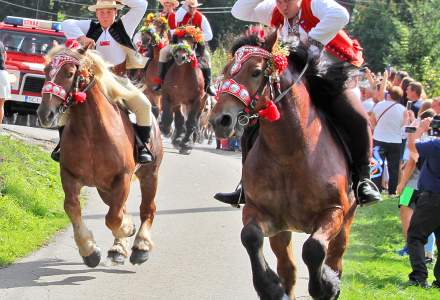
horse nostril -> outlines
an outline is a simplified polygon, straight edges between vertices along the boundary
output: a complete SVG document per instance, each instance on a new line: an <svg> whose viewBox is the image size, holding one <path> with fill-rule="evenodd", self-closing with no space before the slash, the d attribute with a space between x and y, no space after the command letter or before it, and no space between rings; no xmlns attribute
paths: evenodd
<svg viewBox="0 0 440 300"><path fill-rule="evenodd" d="M232 124L232 117L228 114L224 115L223 115L220 120L219 123L222 127L230 127Z"/></svg>

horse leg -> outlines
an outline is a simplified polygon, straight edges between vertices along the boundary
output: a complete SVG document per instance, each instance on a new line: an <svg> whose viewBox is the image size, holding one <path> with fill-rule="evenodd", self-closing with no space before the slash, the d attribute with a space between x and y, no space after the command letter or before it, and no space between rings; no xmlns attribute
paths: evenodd
<svg viewBox="0 0 440 300"><path fill-rule="evenodd" d="M73 227L74 235L74 239L78 247L80 255L81 255L85 264L90 267L93 268L99 264L101 257L100 249L96 245L92 232L87 227L84 223L82 218L80 202L79 196L81 188L82 187L79 182L74 179L69 173L61 169L61 173L62 183L65 195L64 208L66 213L70 219Z"/></svg>
<svg viewBox="0 0 440 300"><path fill-rule="evenodd" d="M178 106L174 111L174 118L175 130L174 137L172 142L174 146L178 147L180 144L185 134L185 130L184 126L185 122L185 118L181 110L180 106Z"/></svg>
<svg viewBox="0 0 440 300"><path fill-rule="evenodd" d="M162 98L162 112L160 124L159 126L161 131L164 136L168 137L170 134L171 126L173 119L173 117L169 101L169 97L167 95L163 95Z"/></svg>
<svg viewBox="0 0 440 300"><path fill-rule="evenodd" d="M190 154L191 148L192 150L191 143L191 139L197 127L197 122L200 115L199 109L199 105L196 100L196 103L192 105L190 112L188 113L188 117L185 124L186 126L186 131L185 136L182 141L180 145L181 148L180 151L181 154Z"/></svg>
<svg viewBox="0 0 440 300"><path fill-rule="evenodd" d="M130 258L130 262L133 264L141 264L148 260L150 252L154 245L153 240L152 242L150 231L156 211L155 197L158 183L158 173L150 170L152 169L140 169L137 175L140 181L142 200L140 207L140 213L141 225L134 241Z"/></svg>
<svg viewBox="0 0 440 300"><path fill-rule="evenodd" d="M106 216L106 226L111 230L114 237L114 241L113 245L108 252L108 257L114 264L123 264L128 255L128 237L135 235L136 230L135 226L130 216L126 212L125 204L128 196L131 180L131 175L125 174L114 180L111 191L98 190L99 193L104 202L109 205L109 210Z"/></svg>
<svg viewBox="0 0 440 300"><path fill-rule="evenodd" d="M351 213L346 215L345 218L343 227L337 236L332 240L330 242L325 262L325 264L332 268L334 271L338 273L339 278L341 278L342 272L342 257L345 251L348 244L350 229L353 220L355 208L351 209Z"/></svg>
<svg viewBox="0 0 440 300"><path fill-rule="evenodd" d="M271 247L273 251L277 258L277 272L279 276L287 294L291 299L295 299L294 292L294 288L296 281L296 268L293 256L292 243L292 234L289 230L278 234L274 236L269 238Z"/></svg>
<svg viewBox="0 0 440 300"><path fill-rule="evenodd" d="M329 245L330 241L334 239L340 232L343 224L344 218L342 208L333 208L328 210L322 215L320 217L315 227L316 231L307 239L303 246L302 257L309 270L309 293L314 299L325 300L337 299L339 295L340 291L339 287L340 281L337 273L324 263Z"/></svg>
<svg viewBox="0 0 440 300"><path fill-rule="evenodd" d="M285 292L285 289L276 273L270 268L265 259L263 252L264 233L268 223L260 213L248 204L246 204L243 209L243 220L244 226L241 232L241 239L242 243L246 249L250 259L253 278L253 283L256 291L260 298L264 300L270 300L289 299Z"/></svg>

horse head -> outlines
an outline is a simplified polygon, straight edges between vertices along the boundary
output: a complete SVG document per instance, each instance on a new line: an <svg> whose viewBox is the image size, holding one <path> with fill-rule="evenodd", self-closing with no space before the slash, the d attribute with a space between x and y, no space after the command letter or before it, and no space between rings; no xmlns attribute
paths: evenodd
<svg viewBox="0 0 440 300"><path fill-rule="evenodd" d="M166 18L161 16L157 14L150 13L145 19L144 24L140 30L141 36L142 47L146 48L160 46L165 38L167 41L167 36L170 29Z"/></svg>
<svg viewBox="0 0 440 300"><path fill-rule="evenodd" d="M197 27L193 26L183 26L176 29L174 33L174 39L171 48L172 55L177 65L182 65L186 63L193 63L197 61L195 53L195 49L197 45L203 43L203 33Z"/></svg>
<svg viewBox="0 0 440 300"><path fill-rule="evenodd" d="M283 72L287 66L286 53L282 60L278 61L279 57L273 53L277 45L278 35L277 31L270 31L266 38L262 39L263 32L255 32L254 34L245 36L238 40L231 51L234 56L233 60L226 65L223 72L224 78L219 87L219 91L217 99L217 103L211 113L210 122L213 126L217 137L224 138L232 136L237 129L242 129L252 118L257 116L260 111L267 108L272 93L274 84L280 84L273 81L279 80L279 76L281 72L277 72L276 68L278 63Z"/></svg>
<svg viewBox="0 0 440 300"><path fill-rule="evenodd" d="M46 78L42 91L42 101L37 110L37 114L40 122L44 127L51 127L54 123L59 113L62 112L70 106L76 104L81 103L85 101L85 95L84 91L89 87L92 81L93 73L90 68L90 64L83 59L83 55L88 49L76 45L71 48L62 46L54 48L49 54L47 58L48 62L44 70Z"/></svg>

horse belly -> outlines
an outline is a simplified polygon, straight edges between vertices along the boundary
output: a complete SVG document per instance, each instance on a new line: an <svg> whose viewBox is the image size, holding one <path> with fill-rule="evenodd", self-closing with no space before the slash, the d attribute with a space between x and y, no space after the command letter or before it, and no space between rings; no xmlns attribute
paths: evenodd
<svg viewBox="0 0 440 300"><path fill-rule="evenodd" d="M320 178L315 178L316 172L310 172L299 171L303 167L293 165L284 167L276 164L260 163L261 160L256 160L257 164L251 165L245 164L243 179L247 199L253 205L269 219L275 232L285 230L310 233L313 231L315 217L330 207L340 204L338 188L336 182L332 183L330 179L322 182ZM247 162L250 161L248 156Z"/></svg>

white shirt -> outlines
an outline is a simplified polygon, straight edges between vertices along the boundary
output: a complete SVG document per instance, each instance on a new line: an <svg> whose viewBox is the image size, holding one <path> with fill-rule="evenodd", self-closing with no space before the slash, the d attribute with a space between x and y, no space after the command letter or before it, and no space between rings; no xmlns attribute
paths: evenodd
<svg viewBox="0 0 440 300"><path fill-rule="evenodd" d="M202 22L201 29L204 35L204 40L207 41L207 42L212 40L213 36L212 30L209 22L205 16L203 14L202 17ZM184 6L183 4L176 12L176 16L175 14L176 19L176 23L182 22L187 12L187 9L186 11Z"/></svg>
<svg viewBox="0 0 440 300"><path fill-rule="evenodd" d="M369 98L365 100L362 103L363 108L364 108L367 113L371 112L375 104L374 100L371 98Z"/></svg>
<svg viewBox="0 0 440 300"><path fill-rule="evenodd" d="M7 71L5 70L0 70L0 99L2 99L6 100L11 99L11 84L9 80L9 75Z"/></svg>
<svg viewBox="0 0 440 300"><path fill-rule="evenodd" d="M383 115L378 122L374 130L373 138L378 141L389 143L401 143L402 141L401 129L404 124L404 113L406 109L404 106L398 103L391 108L387 111ZM396 102L394 101L386 100L380 102L374 107L373 112L377 120L381 116L383 112Z"/></svg>
<svg viewBox="0 0 440 300"><path fill-rule="evenodd" d="M107 30L103 29L103 32L96 42L96 49L102 56L105 60L114 65L122 64L126 59L126 54L120 44L114 40ZM122 0L121 3L129 7L130 9L126 14L121 17L125 29L129 37L132 38L137 27L144 17L148 4L146 0ZM87 34L92 20L66 20L62 22L62 29L68 39L76 39Z"/></svg>
<svg viewBox="0 0 440 300"><path fill-rule="evenodd" d="M328 44L336 35L349 21L349 15L346 9L335 1L333 0L311 0L311 6L312 14L321 21L307 34L300 26L300 39L303 41L307 40L308 36L324 45ZM270 26L273 11L276 6L276 0L238 0L234 5L231 11L232 15L236 18L245 21L256 22ZM287 18L285 18L283 27L281 33L281 37L284 41L287 37L288 27Z"/></svg>

